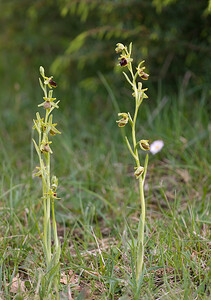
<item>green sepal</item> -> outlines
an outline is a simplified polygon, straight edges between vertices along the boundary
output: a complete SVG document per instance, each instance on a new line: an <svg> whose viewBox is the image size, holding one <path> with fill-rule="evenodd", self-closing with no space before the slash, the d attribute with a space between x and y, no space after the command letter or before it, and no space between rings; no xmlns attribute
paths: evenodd
<svg viewBox="0 0 211 300"><path fill-rule="evenodd" d="M128 113L128 119L131 126L133 125L133 121L131 116L129 112Z"/></svg>
<svg viewBox="0 0 211 300"><path fill-rule="evenodd" d="M39 81L42 91L43 89L44 94L46 94L46 91L40 78L39 77Z"/></svg>
<svg viewBox="0 0 211 300"><path fill-rule="evenodd" d="M48 98L52 98L53 92L53 90L49 90Z"/></svg>

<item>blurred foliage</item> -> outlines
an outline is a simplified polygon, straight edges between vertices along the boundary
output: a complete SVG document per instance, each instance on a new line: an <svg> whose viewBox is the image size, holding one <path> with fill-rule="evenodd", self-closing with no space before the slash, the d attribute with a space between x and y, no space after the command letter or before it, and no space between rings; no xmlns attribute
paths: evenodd
<svg viewBox="0 0 211 300"><path fill-rule="evenodd" d="M205 0L192 0L191 2L183 0L154 0L150 1L140 0L46 0L31 1L27 0L8 0L0 2L0 16L1 22L0 45L0 71L10 80L29 78L37 71L40 65L51 67L53 73L60 73L62 86L66 87L80 82L82 86L95 89L99 80L97 72L108 74L112 80L113 69L116 63L114 49L117 42L128 43L132 41L135 46L137 59L146 59L151 77L151 81L161 79L172 86L180 79L186 80L193 79L194 84L210 83L211 51L211 16L208 8L209 2Z"/></svg>

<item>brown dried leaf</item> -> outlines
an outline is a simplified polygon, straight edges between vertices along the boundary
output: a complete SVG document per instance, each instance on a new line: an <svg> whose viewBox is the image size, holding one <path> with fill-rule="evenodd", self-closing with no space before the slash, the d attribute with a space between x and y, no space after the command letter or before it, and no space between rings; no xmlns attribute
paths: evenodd
<svg viewBox="0 0 211 300"><path fill-rule="evenodd" d="M10 292L13 293L17 293L21 291L21 292L25 292L25 288L24 281L22 281L18 276L16 277L17 276L13 277L11 286L10 287ZM11 284L9 283L6 285L8 286Z"/></svg>
<svg viewBox="0 0 211 300"><path fill-rule="evenodd" d="M182 179L185 183L188 183L189 182L191 178L189 173L188 170L184 169L177 169L176 171L178 175L180 175Z"/></svg>
<svg viewBox="0 0 211 300"><path fill-rule="evenodd" d="M69 270L68 274L66 276L65 272L61 272L60 284L61 283L65 285L70 284L72 284L77 285L78 281L78 275L74 274L72 270Z"/></svg>

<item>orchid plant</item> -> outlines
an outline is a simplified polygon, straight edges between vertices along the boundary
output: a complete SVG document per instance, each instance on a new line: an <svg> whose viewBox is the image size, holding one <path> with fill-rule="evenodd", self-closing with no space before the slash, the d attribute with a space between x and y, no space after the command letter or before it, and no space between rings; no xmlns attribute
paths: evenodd
<svg viewBox="0 0 211 300"><path fill-rule="evenodd" d="M120 53L119 62L119 66L128 68L130 75L128 76L124 71L123 73L126 79L131 86L133 91L132 94L135 100L135 111L133 117L129 112L127 113L124 112L117 115L121 118L117 122L119 127L124 127L129 123L131 127L131 132L132 146L127 136L125 136L126 143L131 154L135 161L134 174L139 183L139 187L141 207L141 212L139 220L138 229L138 235L136 243L135 259L136 277L136 283L138 284L143 273L144 257L144 238L145 216L145 209L144 186L147 171L148 159L148 154L146 154L144 163L141 163L141 160L139 156L139 148L144 151L150 150L149 141L144 139L137 140L136 133L136 122L138 114L139 109L144 99L149 98L146 94L146 88L142 88L142 82L136 80L139 78L143 80L148 80L149 75L145 72L144 61L141 61L136 68L135 73L132 65L133 59L131 56L132 50L132 42L129 46L129 50L124 44L118 43L116 49L115 49L117 53Z"/></svg>
<svg viewBox="0 0 211 300"><path fill-rule="evenodd" d="M44 68L41 65L40 69L40 73L42 77L42 81L39 77L39 82L44 94L43 101L38 107L43 107L45 113L45 117L40 116L39 112L36 113L36 120L33 120L34 124L33 129L37 129L38 137L37 143L33 138L33 142L39 159L39 165L36 169L36 173L33 175L40 177L42 181L42 196L44 217L43 232L42 236L43 242L43 246L45 255L47 271L48 273L52 267L58 266L59 270L59 262L61 249L60 244L57 233L57 227L55 218L54 203L55 200L59 199L56 192L58 184L58 180L56 176L51 176L51 156L53 152L51 148L51 144L50 137L60 133L56 127L57 123L53 123L53 118L52 111L59 108L58 104L59 102L53 96L53 90L57 85L52 76L50 77L45 76ZM51 215L52 217L52 222L54 241L54 250L52 250L52 246L51 233L52 230L51 225Z"/></svg>

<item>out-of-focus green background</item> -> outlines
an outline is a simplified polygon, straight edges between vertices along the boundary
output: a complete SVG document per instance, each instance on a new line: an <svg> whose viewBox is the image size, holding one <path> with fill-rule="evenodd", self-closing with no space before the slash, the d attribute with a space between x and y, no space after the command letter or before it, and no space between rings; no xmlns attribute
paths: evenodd
<svg viewBox="0 0 211 300"><path fill-rule="evenodd" d="M149 81L155 85L158 80L162 80L163 84L170 86L174 89L178 82L189 79L193 85L210 84L211 28L211 16L209 12L207 0L194 0L190 1L172 0L116 0L112 1L80 0L8 0L0 2L0 20L1 24L0 41L0 71L2 83L6 81L10 89L14 88L14 84L34 85L34 81L37 76L38 67L42 65L56 75L59 81L59 85L71 90L81 87L94 91L102 85L98 76L98 72L108 75L110 79L116 76L113 71L115 64L114 46L118 42L122 42L127 44L132 41L135 48L135 59L145 59L151 76Z"/></svg>

